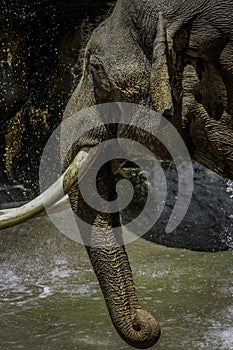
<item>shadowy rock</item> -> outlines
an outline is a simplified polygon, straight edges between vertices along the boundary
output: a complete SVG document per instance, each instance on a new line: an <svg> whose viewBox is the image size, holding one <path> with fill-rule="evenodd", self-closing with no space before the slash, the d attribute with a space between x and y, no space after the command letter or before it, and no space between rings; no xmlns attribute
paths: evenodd
<svg viewBox="0 0 233 350"><path fill-rule="evenodd" d="M233 204L233 181L221 177L198 163L193 163L194 169L194 189L191 203L183 220L177 228L171 233L166 233L165 230L175 204L178 188L178 182L176 169L174 163L164 163L163 168L166 177L167 185L167 197L165 207L159 219L153 226L144 236L145 239L153 242L171 247L183 248L200 251L214 251L229 250L233 248L233 214L232 210ZM135 169L129 171L127 178L131 180L134 184L135 194L133 201L122 213L124 224L135 218L143 210L147 197L147 188L144 176ZM156 173L151 172L148 168L147 178L152 186L156 183ZM142 220L140 223L142 230L146 222ZM154 203L155 209L157 205L155 194ZM147 221L147 215L143 216Z"/></svg>

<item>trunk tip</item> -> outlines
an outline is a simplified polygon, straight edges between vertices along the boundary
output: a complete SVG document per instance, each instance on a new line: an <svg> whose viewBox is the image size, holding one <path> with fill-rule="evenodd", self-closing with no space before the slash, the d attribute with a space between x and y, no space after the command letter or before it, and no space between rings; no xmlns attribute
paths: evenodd
<svg viewBox="0 0 233 350"><path fill-rule="evenodd" d="M135 315L133 322L133 327L138 333L139 337L139 341L136 347L142 349L146 349L151 347L157 343L160 337L161 333L161 329L159 324L157 320L148 312L144 310L140 309L137 309Z"/></svg>
<svg viewBox="0 0 233 350"><path fill-rule="evenodd" d="M158 341L160 337L161 331L160 326L157 320L148 312L144 310L140 309L136 309L133 318L131 326L127 330L124 334L120 332L119 333L121 336L129 345L139 349L146 349L150 348L155 345Z"/></svg>

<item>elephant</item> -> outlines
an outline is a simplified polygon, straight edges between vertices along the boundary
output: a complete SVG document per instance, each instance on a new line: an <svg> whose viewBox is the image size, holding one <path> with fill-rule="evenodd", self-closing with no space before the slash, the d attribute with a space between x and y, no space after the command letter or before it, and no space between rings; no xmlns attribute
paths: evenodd
<svg viewBox="0 0 233 350"><path fill-rule="evenodd" d="M134 103L149 107L163 116L175 127L183 139L192 158L223 176L233 179L233 68L232 61L233 55L232 2L228 0L224 1L204 0L191 1L171 0L118 0L111 14L93 32L84 51L82 76L65 109L64 120L85 108L109 102L115 103L120 102ZM69 195L73 211L91 225L89 230L84 225L80 227L83 238L88 237L87 251L100 284L112 322L122 339L135 348L147 348L153 346L160 338L160 326L151 314L141 309L136 294L130 266L120 230L115 229L121 227L119 213L105 213L102 207L98 212L87 205L82 197L76 175L80 170L80 162L87 167L82 177L88 176L89 153L95 158L97 154L91 151L95 146L108 139L121 137L130 138L133 133L135 138L147 146L152 143L152 150L163 160L167 155L155 141L147 138L143 132L132 127L125 128L120 121L95 128L80 138L65 156L63 181L65 190ZM4 211L0 218L0 228L19 223L42 210L44 199L40 198L15 211ZM116 199L115 180L111 162L107 162L100 170L96 179L98 191L103 198L110 202ZM52 187L46 193L48 199L46 203L54 203L60 195L54 196ZM101 114L92 113L88 119L84 118L83 123L90 123L101 118ZM69 139L69 134L63 134L63 140ZM106 228L103 236L101 228Z"/></svg>

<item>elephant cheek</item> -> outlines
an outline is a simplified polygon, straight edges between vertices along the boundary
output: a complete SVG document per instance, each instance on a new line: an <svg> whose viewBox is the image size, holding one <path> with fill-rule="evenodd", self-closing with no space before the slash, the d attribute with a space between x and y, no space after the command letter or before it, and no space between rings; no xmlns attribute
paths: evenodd
<svg viewBox="0 0 233 350"><path fill-rule="evenodd" d="M93 81L91 75L87 73L82 76L82 77L77 87L73 93L65 109L63 118L66 118L79 111L84 108L87 108L96 104L94 89Z"/></svg>

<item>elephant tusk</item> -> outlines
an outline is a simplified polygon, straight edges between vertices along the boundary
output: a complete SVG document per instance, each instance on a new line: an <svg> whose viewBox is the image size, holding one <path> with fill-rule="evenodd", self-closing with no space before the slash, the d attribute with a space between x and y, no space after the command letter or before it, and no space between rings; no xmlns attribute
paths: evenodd
<svg viewBox="0 0 233 350"><path fill-rule="evenodd" d="M101 148L95 147L91 149L89 148L84 148L80 150L70 165L66 170L47 190L42 193L37 197L31 201L19 207L4 210L0 210L0 229L14 226L23 222L39 214L43 211L45 207L50 207L67 194L70 189L77 181L81 179L86 172L88 167L92 164L93 160L97 155L100 151Z"/></svg>

